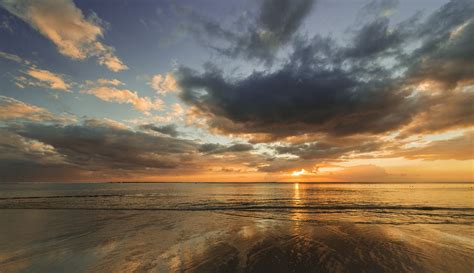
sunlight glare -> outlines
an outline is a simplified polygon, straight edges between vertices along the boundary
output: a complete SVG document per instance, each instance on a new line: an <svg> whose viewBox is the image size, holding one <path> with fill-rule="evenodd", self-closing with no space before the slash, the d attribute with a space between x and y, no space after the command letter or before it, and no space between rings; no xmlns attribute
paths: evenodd
<svg viewBox="0 0 474 273"><path fill-rule="evenodd" d="M305 169L301 169L300 171L294 171L291 175L296 177L307 173Z"/></svg>

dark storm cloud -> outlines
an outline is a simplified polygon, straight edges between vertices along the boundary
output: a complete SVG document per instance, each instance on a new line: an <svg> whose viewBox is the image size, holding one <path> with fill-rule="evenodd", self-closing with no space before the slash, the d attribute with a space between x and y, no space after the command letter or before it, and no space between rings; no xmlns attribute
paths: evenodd
<svg viewBox="0 0 474 273"><path fill-rule="evenodd" d="M437 130L473 124L472 111L468 106L474 102L471 94L459 90L460 84L474 81L474 19L474 2L465 0L449 2L421 23L412 18L391 27L387 18L377 17L360 28L355 32L351 43L341 46L331 38L316 36L310 40L301 37L293 40L293 51L284 65L271 72L254 72L243 78L229 78L217 67L206 66L202 73L183 67L176 74L182 92L181 98L190 105L196 107L207 120L209 127L222 133L237 134L268 134L270 140L307 133L321 133L336 136L344 136L358 134L377 134L415 125L419 131L431 130L419 121L423 116L436 114L441 107L447 115L437 125ZM433 80L444 84L438 92L419 92L418 86L427 80ZM432 23L433 29L427 30ZM414 44L420 44L417 49Z"/></svg>
<svg viewBox="0 0 474 273"><path fill-rule="evenodd" d="M372 139L371 141L366 141L358 143L347 142L351 144L332 143L323 141L319 142L298 144L282 146L278 146L274 147L275 151L279 154L288 154L295 155L302 159L323 159L338 158L346 154L351 153L363 153L372 152L377 150L381 147L382 143L379 142Z"/></svg>
<svg viewBox="0 0 474 273"><path fill-rule="evenodd" d="M404 40L410 33L402 27L406 24L403 24L393 29L390 30L389 19L385 17L381 17L365 25L356 31L351 46L347 48L344 57L353 58L367 58L380 53L390 54L389 50L396 50Z"/></svg>
<svg viewBox="0 0 474 273"><path fill-rule="evenodd" d="M8 159L0 159L0 182L17 182L32 181L36 182L55 181L70 181L81 177L81 170L73 166L55 163L56 164L42 164L30 159L16 160ZM95 180L100 177L94 176Z"/></svg>
<svg viewBox="0 0 474 273"><path fill-rule="evenodd" d="M442 131L448 129L453 129L461 127L468 127L474 125L474 91L467 91L456 94L447 93L435 96L426 99L425 107L416 118L402 133L399 137L401 138L409 136L413 134L419 134Z"/></svg>
<svg viewBox="0 0 474 273"><path fill-rule="evenodd" d="M157 132L174 137L176 137L180 134L179 133L176 128L176 125L172 124L160 126L156 126L152 124L146 124L140 126L140 129L145 130L149 130Z"/></svg>
<svg viewBox="0 0 474 273"><path fill-rule="evenodd" d="M222 159L212 156L216 154L231 154L248 152L254 149L251 144L235 143L227 145L217 144L207 144L201 145L194 141L139 131L135 131L115 121L104 119L89 119L79 123L33 123L26 121L4 124L0 128L0 181L73 181L132 180L138 177L150 177L164 175L188 175L192 173L199 173L207 168L212 169L214 165L224 169L228 163L234 168L249 169L251 162L256 165L263 159L261 155L249 154L244 158L233 156Z"/></svg>
<svg viewBox="0 0 474 273"><path fill-rule="evenodd" d="M428 38L431 40L436 40L444 36L458 26L473 18L474 2L470 0L452 0L429 16L427 20L419 27L418 35Z"/></svg>
<svg viewBox="0 0 474 273"><path fill-rule="evenodd" d="M474 79L474 49L473 45L474 41L474 2L469 0L461 0L450 2L433 14L429 16L427 20L421 24L415 35L423 41L422 45L418 48L410 55L404 56L402 65L408 68L408 77L412 82L416 82L426 80L431 80L445 84L445 88L455 87L458 82Z"/></svg>
<svg viewBox="0 0 474 273"><path fill-rule="evenodd" d="M354 74L338 69L315 68L306 70L289 66L273 73L257 73L238 81L226 80L219 71L209 70L201 74L185 69L180 70L178 78L183 91L182 98L188 103L211 115L210 126L224 132L233 133L266 133L274 135L286 136L312 132L324 132L336 135L344 135L367 132L376 133L395 128L408 121L416 105L416 101L408 100L403 92L394 92L393 87L385 81L376 79L366 82L357 79ZM205 94L200 93L205 90Z"/></svg>
<svg viewBox="0 0 474 273"><path fill-rule="evenodd" d="M273 60L273 58L279 49L289 43L311 11L315 1L313 0L262 0L256 19L242 18L238 21L239 30L229 30L224 28L219 24L201 16L195 15L193 25L189 27L200 34L203 33L210 37L220 39L228 43L228 46L211 46L219 52L230 57L242 57L249 60L254 59L260 60L270 64Z"/></svg>
<svg viewBox="0 0 474 273"><path fill-rule="evenodd" d="M0 150L1 152L0 159L8 159L19 162L23 161L27 159L43 164L55 162L58 163L62 163L63 161L61 157L53 148L33 140L24 138L10 131L6 128L0 128Z"/></svg>
<svg viewBox="0 0 474 273"><path fill-rule="evenodd" d="M399 4L399 0L373 0L369 2L362 8L361 13L361 15L366 16L372 17L374 16L376 17L385 16L391 13Z"/></svg>
<svg viewBox="0 0 474 273"><path fill-rule="evenodd" d="M24 138L11 131L6 128L0 128L0 181L4 181L8 182L15 181L23 181L34 180L41 176L42 181L46 181L53 177L60 179L66 179L68 175L78 174L78 169L65 162L63 157L54 150L53 148L34 140Z"/></svg>
<svg viewBox="0 0 474 273"><path fill-rule="evenodd" d="M89 120L79 125L50 125L29 123L10 128L13 132L26 139L33 140L53 148L59 154L63 157L63 162L88 169L99 169L103 168L114 169L163 168L174 168L184 160L186 155L196 150L196 144L190 141L168 137L164 137L137 132L97 122L93 120Z"/></svg>
<svg viewBox="0 0 474 273"><path fill-rule="evenodd" d="M228 145L228 146L215 143L206 143L208 144L203 144L198 148L199 152L207 154L214 154L238 152L245 152L253 150L253 146L249 144L238 143L236 144Z"/></svg>

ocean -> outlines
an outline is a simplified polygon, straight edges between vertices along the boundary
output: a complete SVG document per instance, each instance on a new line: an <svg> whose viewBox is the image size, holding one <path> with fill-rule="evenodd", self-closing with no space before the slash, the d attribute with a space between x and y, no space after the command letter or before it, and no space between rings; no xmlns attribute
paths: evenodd
<svg viewBox="0 0 474 273"><path fill-rule="evenodd" d="M0 272L252 272L474 272L474 184L465 183L217 183L2 183L0 189Z"/></svg>

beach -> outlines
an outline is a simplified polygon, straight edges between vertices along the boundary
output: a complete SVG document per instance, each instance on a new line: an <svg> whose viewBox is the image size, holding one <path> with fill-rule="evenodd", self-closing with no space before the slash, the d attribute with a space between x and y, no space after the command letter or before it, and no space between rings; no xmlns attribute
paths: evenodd
<svg viewBox="0 0 474 273"><path fill-rule="evenodd" d="M44 186L3 187L0 203L0 272L288 272L471 272L474 267L474 211L470 197L473 192L471 184L448 185L444 184L349 184L345 185L319 184L210 184L154 184L48 185L49 190ZM355 203L363 194L366 198L366 203ZM120 207L116 204L121 198L123 203ZM437 202L425 203L436 197ZM446 198L439 198L437 192Z"/></svg>

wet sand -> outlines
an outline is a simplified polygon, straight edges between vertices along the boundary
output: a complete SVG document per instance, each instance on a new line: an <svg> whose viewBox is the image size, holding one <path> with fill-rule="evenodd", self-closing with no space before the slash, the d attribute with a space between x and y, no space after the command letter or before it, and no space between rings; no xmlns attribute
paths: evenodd
<svg viewBox="0 0 474 273"><path fill-rule="evenodd" d="M0 272L472 272L474 268L474 230L471 225L417 224L356 224L348 222L331 223L319 222L304 222L304 215L294 213L288 220L278 220L213 211L152 211L62 210L2 209L0 213Z"/></svg>

